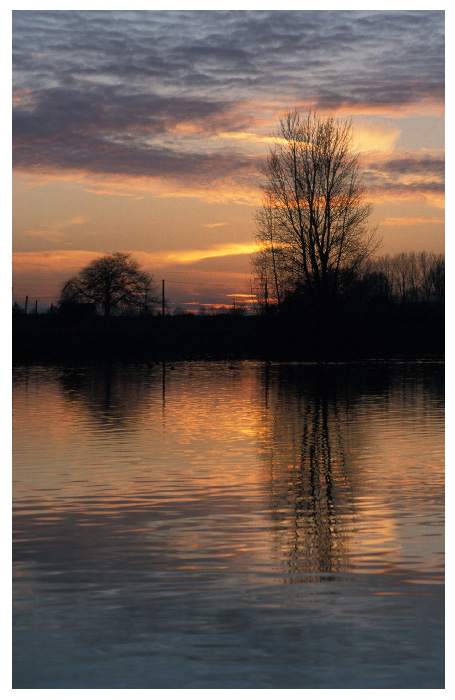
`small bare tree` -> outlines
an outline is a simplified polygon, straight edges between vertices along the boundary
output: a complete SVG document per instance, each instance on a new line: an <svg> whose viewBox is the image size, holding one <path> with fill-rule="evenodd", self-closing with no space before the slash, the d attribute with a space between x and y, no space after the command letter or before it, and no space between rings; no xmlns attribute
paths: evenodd
<svg viewBox="0 0 455 700"><path fill-rule="evenodd" d="M286 114L280 123L280 129L269 154L265 168L264 205L257 215L258 231L256 237L262 249L252 264L273 289L278 303L289 289L304 291L310 294L319 307L326 307L348 288L362 264L377 248L376 231L368 229L368 219L373 208L363 200L365 193L359 177L358 157L352 150L352 123L332 118L323 119L312 112L304 117L295 112Z"/></svg>
<svg viewBox="0 0 455 700"><path fill-rule="evenodd" d="M417 253L412 251L391 255L387 255L370 259L362 274L363 282L367 284L371 295L395 302L440 302L444 300L445 263L443 254L429 253L424 251Z"/></svg>
<svg viewBox="0 0 455 700"><path fill-rule="evenodd" d="M260 246L260 250L253 259L253 265L256 271L256 283L257 293L265 309L269 299L274 300L279 309L285 292L286 282L286 261L283 247L278 241L278 237L275 228L275 220L272 199L270 193L265 193L263 208L256 213L257 233L256 239Z"/></svg>
<svg viewBox="0 0 455 700"><path fill-rule="evenodd" d="M152 284L153 276L141 271L139 264L129 253L115 252L94 260L76 275L66 282L62 289L60 297L60 304L67 302L93 303L106 316L110 316L113 312L126 311L150 311L158 300L156 289Z"/></svg>

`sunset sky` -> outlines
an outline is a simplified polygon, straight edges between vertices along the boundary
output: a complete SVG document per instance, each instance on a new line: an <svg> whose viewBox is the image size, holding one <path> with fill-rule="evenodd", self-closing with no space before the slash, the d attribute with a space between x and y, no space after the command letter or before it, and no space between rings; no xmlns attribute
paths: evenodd
<svg viewBox="0 0 455 700"><path fill-rule="evenodd" d="M26 294L44 310L57 300L62 283L97 256L115 250L132 251L159 285L164 278L169 306L197 310L203 304L227 304L246 298L255 233L254 213L261 202L261 169L280 118L289 108L352 119L369 201L375 206L370 225L378 225L383 241L379 254L415 250L444 251L444 11L192 11L13 11L13 300L23 305Z"/></svg>

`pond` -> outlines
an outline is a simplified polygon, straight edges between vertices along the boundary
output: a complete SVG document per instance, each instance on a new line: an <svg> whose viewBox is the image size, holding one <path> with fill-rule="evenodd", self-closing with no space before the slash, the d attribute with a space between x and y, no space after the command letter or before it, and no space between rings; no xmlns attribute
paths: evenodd
<svg viewBox="0 0 455 700"><path fill-rule="evenodd" d="M444 688L444 365L440 361L318 364L191 362L95 367L17 366L13 372L13 688L247 688Z"/></svg>

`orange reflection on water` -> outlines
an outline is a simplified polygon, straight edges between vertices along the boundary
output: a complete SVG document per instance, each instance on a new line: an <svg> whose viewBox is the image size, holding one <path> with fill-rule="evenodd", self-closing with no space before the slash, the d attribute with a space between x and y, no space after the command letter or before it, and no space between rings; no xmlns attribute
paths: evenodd
<svg viewBox="0 0 455 700"><path fill-rule="evenodd" d="M251 363L237 364L184 363L149 367L104 367L96 369L19 369L14 394L16 531L24 543L33 527L54 540L65 532L77 551L103 551L106 539L135 553L141 566L149 566L146 552L159 550L159 560L178 569L198 570L208 566L272 567L291 577L305 574L306 580L345 572L392 573L403 568L426 573L440 571L443 565L441 515L443 476L441 441L441 409L439 388L416 375L411 382L382 369L371 380L343 367L273 366Z"/></svg>

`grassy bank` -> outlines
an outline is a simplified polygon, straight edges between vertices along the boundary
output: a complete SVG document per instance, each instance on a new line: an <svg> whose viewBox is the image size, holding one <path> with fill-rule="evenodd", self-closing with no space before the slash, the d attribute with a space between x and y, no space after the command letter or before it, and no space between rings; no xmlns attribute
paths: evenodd
<svg viewBox="0 0 455 700"><path fill-rule="evenodd" d="M58 315L13 315L12 339L13 343L13 362L18 363L46 362L72 364L113 361L133 361L150 362L165 359L222 359L241 358L302 361L307 360L322 361L432 355L442 356L444 352L444 311L442 306L415 304L359 309L351 308L316 319L301 317L223 315L219 316L119 317L65 318Z"/></svg>

